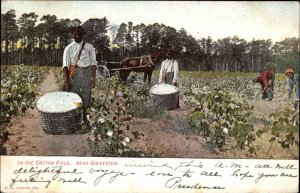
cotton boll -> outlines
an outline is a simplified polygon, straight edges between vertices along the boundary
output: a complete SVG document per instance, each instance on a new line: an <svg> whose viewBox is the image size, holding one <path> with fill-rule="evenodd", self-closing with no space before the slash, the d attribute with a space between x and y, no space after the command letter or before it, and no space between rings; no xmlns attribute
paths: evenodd
<svg viewBox="0 0 300 193"><path fill-rule="evenodd" d="M228 129L227 128L223 128L223 132L226 134L228 134Z"/></svg>
<svg viewBox="0 0 300 193"><path fill-rule="evenodd" d="M98 122L103 123L105 122L105 119L104 118L100 118L99 117Z"/></svg>
<svg viewBox="0 0 300 193"><path fill-rule="evenodd" d="M125 137L124 141L128 143L130 142L130 139L127 137Z"/></svg>
<svg viewBox="0 0 300 193"><path fill-rule="evenodd" d="M112 132L111 130L107 132L107 134L110 138L113 134L113 130Z"/></svg>
<svg viewBox="0 0 300 193"><path fill-rule="evenodd" d="M100 141L102 140L101 135L99 133L97 136L97 140Z"/></svg>

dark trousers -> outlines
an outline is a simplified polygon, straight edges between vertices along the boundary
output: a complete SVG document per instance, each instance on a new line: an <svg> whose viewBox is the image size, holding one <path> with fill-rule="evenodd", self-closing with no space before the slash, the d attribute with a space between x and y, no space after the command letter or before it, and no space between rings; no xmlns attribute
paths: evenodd
<svg viewBox="0 0 300 193"><path fill-rule="evenodd" d="M90 106L91 100L91 85L92 71L92 67L90 66L86 67L77 67L74 78L73 77L72 84L71 92L77 93L82 99L83 101L83 106L84 108L88 108Z"/></svg>
<svg viewBox="0 0 300 193"><path fill-rule="evenodd" d="M174 72L170 72L166 73L166 77L165 75L166 78L165 83L168 84L172 85L174 76ZM180 108L179 101L179 96L178 96L176 108Z"/></svg>
<svg viewBox="0 0 300 193"><path fill-rule="evenodd" d="M92 71L92 67L90 66L86 67L77 67L76 70L74 77L71 83L72 84L71 91L79 95L81 98L83 102L83 108L82 117L83 121L86 121L86 110L89 106L90 108L91 98L91 85Z"/></svg>

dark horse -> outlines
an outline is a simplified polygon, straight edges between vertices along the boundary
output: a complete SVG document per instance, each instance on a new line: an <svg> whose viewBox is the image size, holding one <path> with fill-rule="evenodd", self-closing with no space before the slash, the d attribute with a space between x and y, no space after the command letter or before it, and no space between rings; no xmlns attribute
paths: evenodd
<svg viewBox="0 0 300 193"><path fill-rule="evenodd" d="M131 71L138 72L144 72L144 81L145 83L148 77L148 83L150 86L151 78L152 74L155 68L155 64L156 66L160 60L164 57L164 52L162 51L158 51L151 54L152 55L148 55L137 57L129 57L123 60L120 64L120 69L121 67L120 74L120 78L125 82L127 79Z"/></svg>

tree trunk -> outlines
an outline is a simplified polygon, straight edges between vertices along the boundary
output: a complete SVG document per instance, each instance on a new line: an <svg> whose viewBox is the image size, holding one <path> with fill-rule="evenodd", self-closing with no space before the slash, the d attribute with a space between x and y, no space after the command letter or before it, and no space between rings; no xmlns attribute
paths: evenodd
<svg viewBox="0 0 300 193"><path fill-rule="evenodd" d="M217 71L218 69L218 58L216 56L215 61L214 71Z"/></svg>
<svg viewBox="0 0 300 193"><path fill-rule="evenodd" d="M4 55L5 59L6 60L4 60L6 65L7 63L8 65L8 39L6 39L5 42L5 57Z"/></svg>
<svg viewBox="0 0 300 193"><path fill-rule="evenodd" d="M258 57L257 66L257 70L260 71L261 70L260 63L260 57Z"/></svg>

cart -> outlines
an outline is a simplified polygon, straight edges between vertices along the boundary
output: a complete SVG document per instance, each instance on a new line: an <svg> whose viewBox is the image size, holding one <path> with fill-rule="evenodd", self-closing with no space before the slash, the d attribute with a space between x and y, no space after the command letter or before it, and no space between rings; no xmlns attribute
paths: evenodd
<svg viewBox="0 0 300 193"><path fill-rule="evenodd" d="M129 69L127 70L133 69L146 68L144 67L151 66L151 64L143 66L134 67L118 68L119 67L121 62L111 62L101 61L100 64L97 65L96 77L99 78L109 78L114 74L119 71L122 70Z"/></svg>
<svg viewBox="0 0 300 193"><path fill-rule="evenodd" d="M97 65L96 77L99 78L108 78L117 71L115 70L117 69L113 69L117 64L119 67L120 62L109 62L101 61L101 63Z"/></svg>

